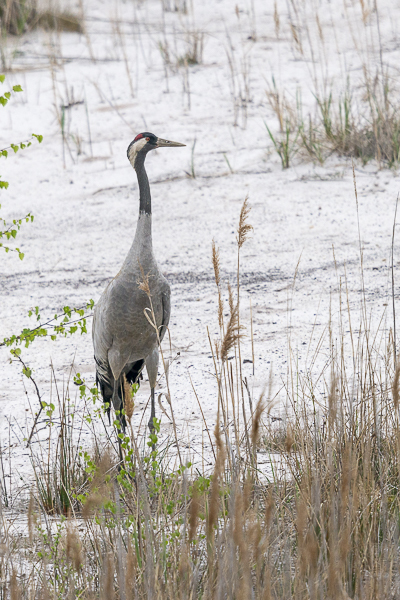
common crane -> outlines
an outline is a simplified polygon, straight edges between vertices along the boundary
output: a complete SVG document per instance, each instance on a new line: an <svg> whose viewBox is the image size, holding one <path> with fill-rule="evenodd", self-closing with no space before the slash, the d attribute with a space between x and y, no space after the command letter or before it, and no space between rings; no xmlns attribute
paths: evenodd
<svg viewBox="0 0 400 600"><path fill-rule="evenodd" d="M152 248L151 213L151 198L149 182L144 164L148 152L161 147L178 147L186 145L159 138L151 133L145 132L137 135L127 149L127 156L137 175L140 195L139 216L134 240L120 271L105 289L94 310L93 327L92 333L96 366L96 382L100 389L104 402L114 406L114 410L121 411L123 404L123 376L130 383L137 383L145 365L148 374L151 391L151 411L149 427L152 433L155 414L155 389L159 356L157 333L145 315L145 311L150 309L149 295L139 286L144 276L148 282L152 308L159 333L159 339L163 339L170 317L170 286L158 267ZM120 414L121 425L125 428L126 424L124 416Z"/></svg>

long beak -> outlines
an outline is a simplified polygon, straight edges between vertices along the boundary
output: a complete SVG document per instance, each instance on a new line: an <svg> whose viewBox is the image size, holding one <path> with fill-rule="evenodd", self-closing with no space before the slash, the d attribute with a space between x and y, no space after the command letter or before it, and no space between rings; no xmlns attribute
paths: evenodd
<svg viewBox="0 0 400 600"><path fill-rule="evenodd" d="M157 142L156 146L159 147L182 147L187 145L181 143L167 140L159 138L157 138Z"/></svg>

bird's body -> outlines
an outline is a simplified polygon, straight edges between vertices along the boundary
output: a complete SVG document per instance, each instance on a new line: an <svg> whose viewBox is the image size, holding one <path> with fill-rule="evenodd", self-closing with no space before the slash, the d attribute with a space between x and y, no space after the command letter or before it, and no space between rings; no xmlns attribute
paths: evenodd
<svg viewBox="0 0 400 600"><path fill-rule="evenodd" d="M142 141L154 138L161 145L182 145L164 140L160 140L151 134L139 134L128 148L128 157L137 174L140 192L140 210L135 236L131 247L119 272L104 291L94 311L93 328L93 341L96 366L96 379L105 402L112 404L117 411L123 407L123 376L131 383L137 382L142 369L146 365L152 394L152 410L149 424L151 429L155 415L154 392L157 376L159 342L163 340L170 316L170 286L158 267L152 250L151 209L150 190L144 163L147 152L152 149L148 140L144 145ZM155 318L157 331L152 323ZM125 425L125 418L120 420Z"/></svg>
<svg viewBox="0 0 400 600"><path fill-rule="evenodd" d="M147 358L158 345L157 332L145 315L145 310L152 321L151 307L153 311L161 339L169 322L170 310L170 288L168 282L160 272L152 251L151 240L151 215L141 214L139 218L135 238L131 248L120 271L103 293L95 309L93 328L93 337L99 382L114 384L124 373L129 381L135 382ZM148 295L139 286L143 279L143 275L147 276L150 290L151 304ZM108 396L113 394L115 385L110 385Z"/></svg>

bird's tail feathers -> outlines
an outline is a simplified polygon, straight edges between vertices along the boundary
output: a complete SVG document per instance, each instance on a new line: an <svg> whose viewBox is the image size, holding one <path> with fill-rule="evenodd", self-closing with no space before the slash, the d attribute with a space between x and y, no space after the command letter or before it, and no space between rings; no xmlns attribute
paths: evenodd
<svg viewBox="0 0 400 600"><path fill-rule="evenodd" d="M95 358L96 364L96 385L100 390L104 403L108 403L107 412L109 423L111 425L111 413L110 415L111 403L116 411L120 411L123 407L123 384L123 373L116 383L110 369L108 369ZM142 359L137 361L131 365L129 369L125 374L126 380L131 384L139 383L142 378L142 371L146 362ZM120 414L118 417L124 432L126 427L126 420L124 415Z"/></svg>

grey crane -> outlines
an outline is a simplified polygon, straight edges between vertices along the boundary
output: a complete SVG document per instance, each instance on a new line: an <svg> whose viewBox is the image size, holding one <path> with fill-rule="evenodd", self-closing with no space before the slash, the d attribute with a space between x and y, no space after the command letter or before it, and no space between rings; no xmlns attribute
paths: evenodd
<svg viewBox="0 0 400 600"><path fill-rule="evenodd" d="M151 411L149 427L152 432L155 413L155 389L159 356L157 332L145 315L145 311L150 309L149 295L138 286L145 276L148 281L152 308L161 341L164 337L170 316L170 286L158 267L152 248L151 211L151 198L149 182L144 164L148 152L161 147L177 147L186 145L159 138L151 133L145 132L137 135L127 149L127 156L137 175L140 195L139 214L136 231L132 245L119 272L104 291L95 308L94 313L92 334L96 367L96 382L99 387L104 401L110 407L112 403L116 412L123 408L123 380L125 376L129 383L136 383L145 365L148 374L151 390ZM126 424L124 415L120 415L120 421L124 429Z"/></svg>

